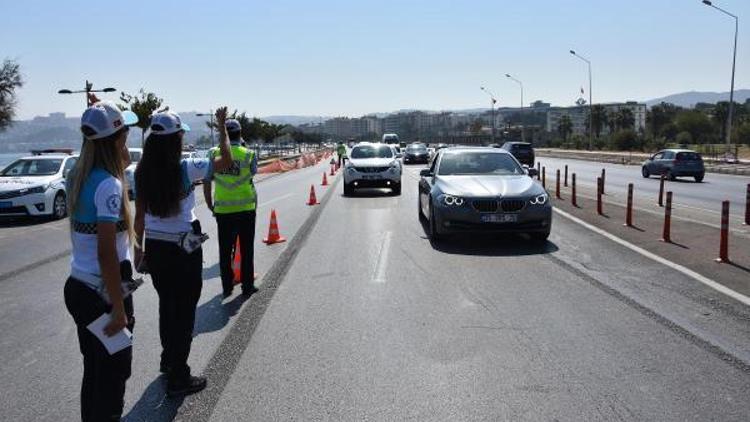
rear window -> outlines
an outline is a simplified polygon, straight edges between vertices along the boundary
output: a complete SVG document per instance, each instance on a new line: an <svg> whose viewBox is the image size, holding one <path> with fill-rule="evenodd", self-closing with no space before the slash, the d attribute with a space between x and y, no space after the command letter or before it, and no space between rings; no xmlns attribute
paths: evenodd
<svg viewBox="0 0 750 422"><path fill-rule="evenodd" d="M382 145L384 146L359 146L354 148L351 153L351 158L356 159L379 158L393 158L393 153L392 149L388 146Z"/></svg>
<svg viewBox="0 0 750 422"><path fill-rule="evenodd" d="M515 152L519 151L522 152L530 152L532 151L532 147L529 145L518 144L514 144L513 146L512 144L512 150Z"/></svg>
<svg viewBox="0 0 750 422"><path fill-rule="evenodd" d="M677 160L692 161L697 161L701 160L701 159L700 155L694 152L678 152L676 158Z"/></svg>
<svg viewBox="0 0 750 422"><path fill-rule="evenodd" d="M408 146L406 150L409 152L426 152L427 150L426 146L425 145L417 144L413 144Z"/></svg>

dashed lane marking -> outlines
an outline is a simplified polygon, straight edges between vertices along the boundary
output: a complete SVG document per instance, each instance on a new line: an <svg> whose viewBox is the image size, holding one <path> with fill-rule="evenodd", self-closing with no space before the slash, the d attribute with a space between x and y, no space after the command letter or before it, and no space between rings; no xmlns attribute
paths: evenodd
<svg viewBox="0 0 750 422"><path fill-rule="evenodd" d="M378 261L376 267L376 272L373 281L376 283L385 283L386 281L385 273L386 273L389 252L390 248L391 239L392 231L386 231L383 238L378 256Z"/></svg>

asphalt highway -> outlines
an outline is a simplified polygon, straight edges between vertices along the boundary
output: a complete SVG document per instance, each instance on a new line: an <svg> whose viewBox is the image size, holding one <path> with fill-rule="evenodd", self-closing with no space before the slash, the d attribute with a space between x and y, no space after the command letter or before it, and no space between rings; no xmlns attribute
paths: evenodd
<svg viewBox="0 0 750 422"><path fill-rule="evenodd" d="M725 200L730 200L730 221L734 229L750 234L747 226L743 226L747 186L750 182L750 177L710 173L706 173L704 181L698 184L691 178L679 178L675 181L665 183L665 191L673 191L673 205L677 215L705 223L718 226L720 222L721 203ZM627 188L629 183L634 183L634 202L644 209L656 210L660 181L655 175L647 179L641 176L641 166L592 162L592 161L538 157L538 161L546 168L547 189L554 194L556 170L561 169L561 178L564 178L564 166L568 164L569 184L572 173L576 173L578 190L593 197L596 191L596 180L601 174L602 168L606 169L605 182L605 199L624 204L627 197Z"/></svg>
<svg viewBox="0 0 750 422"><path fill-rule="evenodd" d="M265 286L246 303L236 296L221 300L214 236L206 245L205 279L190 362L195 371L209 374L209 390L183 401L164 398L164 379L159 376L156 295L149 284L137 292L133 375L126 394L127 420L249 420L562 420L703 420L744 421L750 413L750 309L688 276L590 231L556 213L549 242L536 246L522 236L467 236L431 243L417 217L417 182L420 166L406 166L401 197L382 190L367 190L354 197L343 197L341 182L329 188L319 187L323 165L276 176L258 183L260 204L256 238L256 265ZM4 361L0 371L0 420L76 420L81 367L74 327L62 304L62 287L68 268L66 227L60 222L0 228L0 355ZM261 243L271 208L276 208L287 243L268 247ZM315 183L322 206L304 206L310 184ZM608 165L608 185L615 192L618 176ZM200 219L210 223L210 214L201 206ZM215 235L215 224L203 223L210 233Z"/></svg>

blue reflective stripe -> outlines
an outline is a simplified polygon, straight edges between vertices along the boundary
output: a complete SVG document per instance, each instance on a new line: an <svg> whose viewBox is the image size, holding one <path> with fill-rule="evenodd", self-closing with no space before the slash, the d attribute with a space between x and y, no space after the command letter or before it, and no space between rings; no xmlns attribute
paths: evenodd
<svg viewBox="0 0 750 422"><path fill-rule="evenodd" d="M82 223L95 223L98 221L110 221L110 218L98 217L95 202L95 197L96 191L100 183L109 177L113 177L106 170L99 168L93 168L79 193L76 211L73 216L73 219ZM120 220L118 219L113 220L114 223Z"/></svg>

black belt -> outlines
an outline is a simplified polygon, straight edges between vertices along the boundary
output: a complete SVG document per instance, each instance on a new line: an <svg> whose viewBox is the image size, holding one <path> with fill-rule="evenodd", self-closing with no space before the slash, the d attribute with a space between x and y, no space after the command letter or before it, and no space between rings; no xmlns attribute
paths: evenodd
<svg viewBox="0 0 750 422"><path fill-rule="evenodd" d="M72 221L72 230L75 232L85 234L97 234L97 223L84 223L76 221ZM116 232L123 232L127 230L127 225L125 221L121 220L116 223Z"/></svg>

